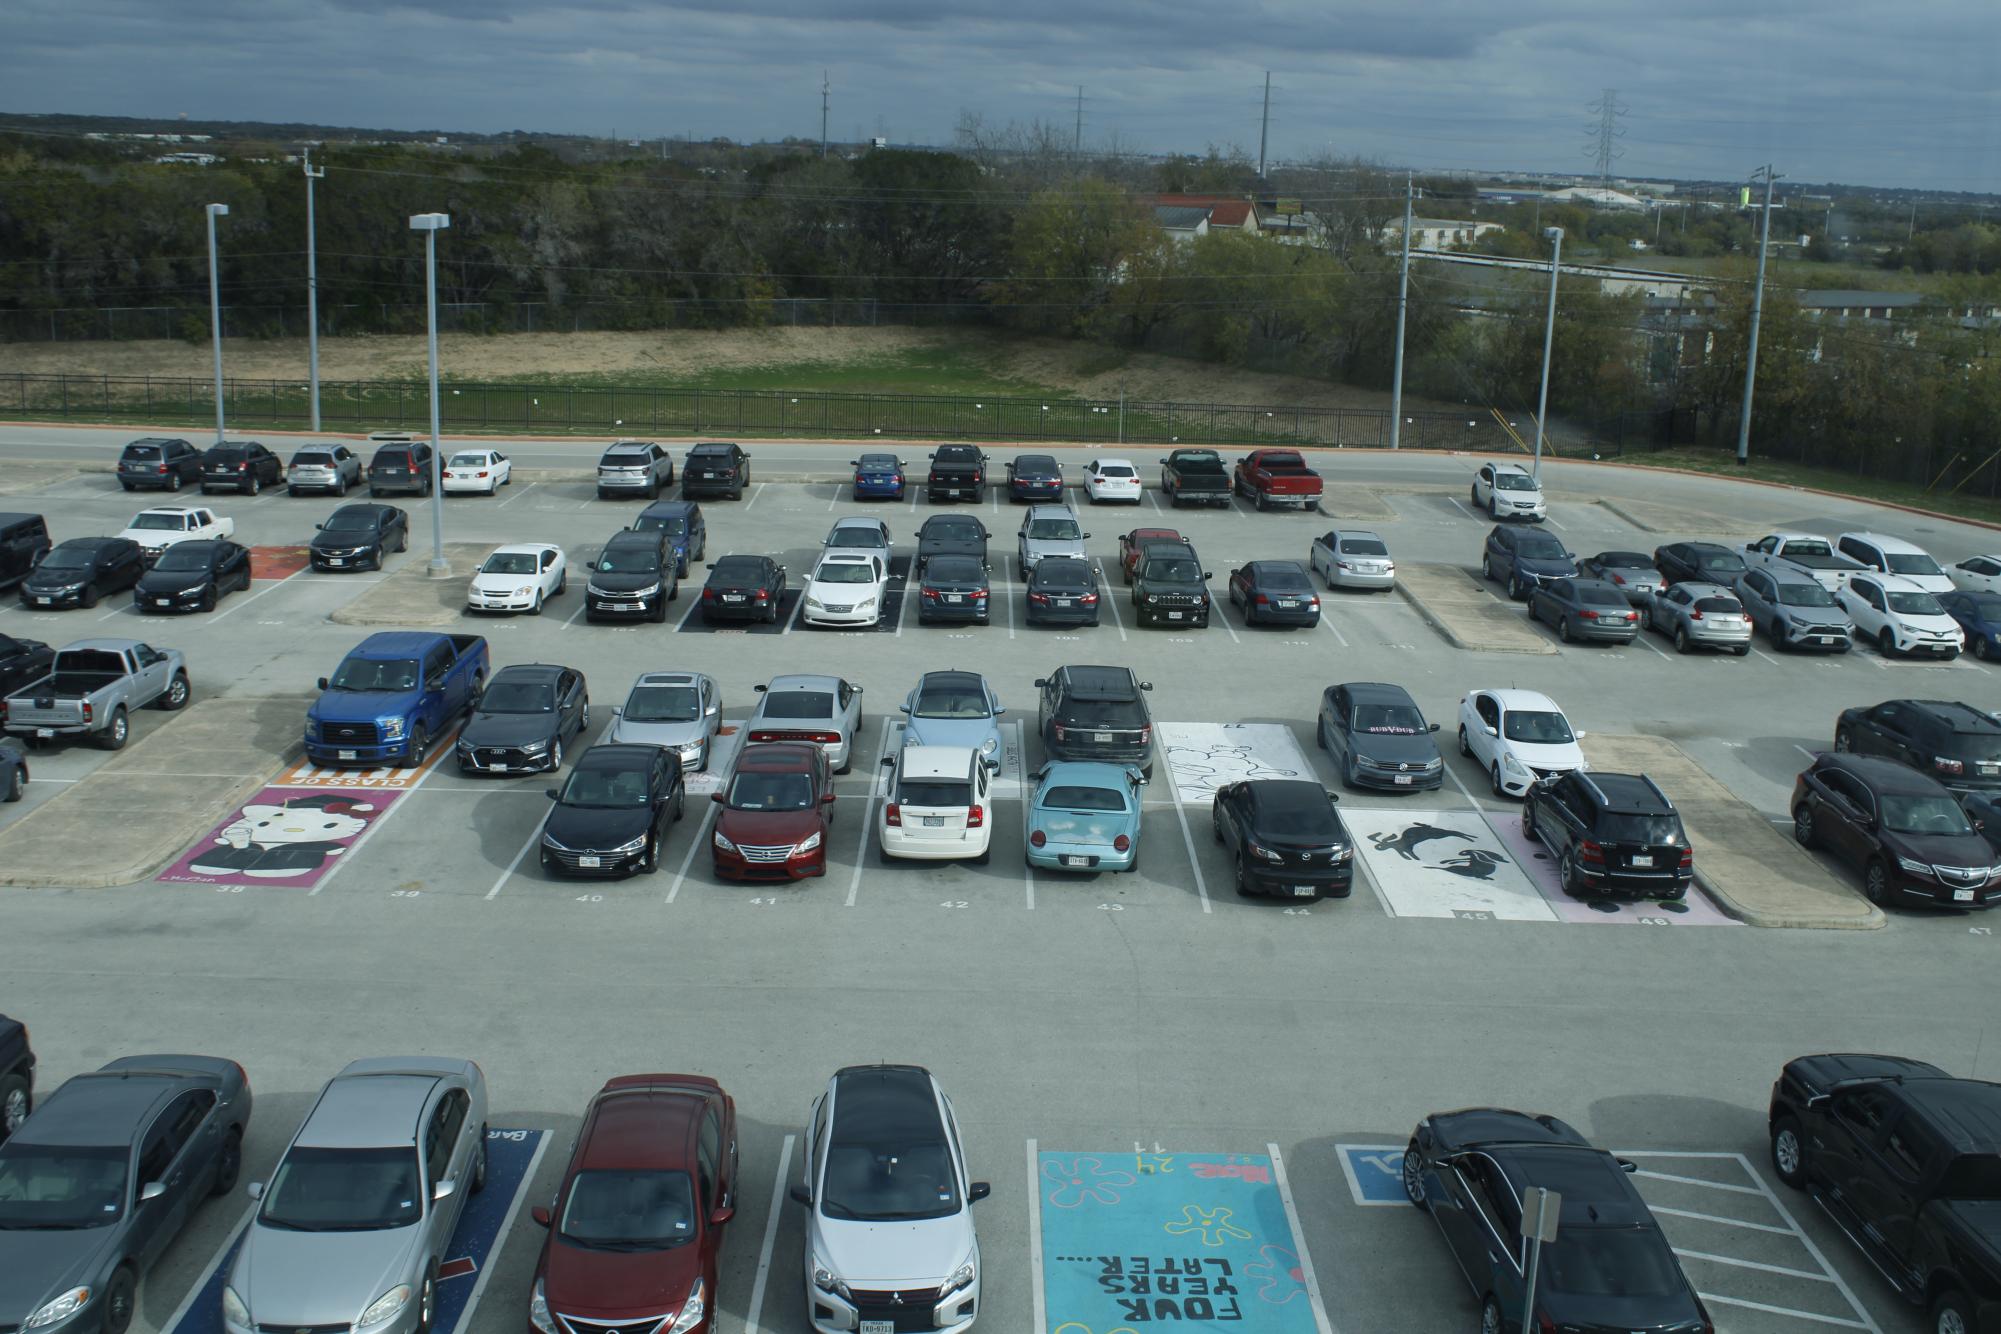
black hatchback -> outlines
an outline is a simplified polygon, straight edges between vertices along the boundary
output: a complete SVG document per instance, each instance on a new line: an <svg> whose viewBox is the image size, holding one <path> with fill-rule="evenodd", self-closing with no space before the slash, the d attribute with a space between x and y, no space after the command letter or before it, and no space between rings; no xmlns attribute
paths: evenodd
<svg viewBox="0 0 2001 1334"><path fill-rule="evenodd" d="M263 487L281 484L284 477L283 463L278 456L257 441L225 441L207 449L202 456L200 488L203 495L218 489L228 489L255 496Z"/></svg>
<svg viewBox="0 0 2001 1334"><path fill-rule="evenodd" d="M1046 558L1036 565L1028 580L1026 618L1028 625L1075 626L1095 626L1099 624L1101 600L1096 571L1089 562L1071 558Z"/></svg>
<svg viewBox="0 0 2001 1334"><path fill-rule="evenodd" d="M387 552L407 550L408 522L406 512L394 506L357 502L338 507L319 525L309 544L309 556L313 570L381 569Z"/></svg>
<svg viewBox="0 0 2001 1334"><path fill-rule="evenodd" d="M920 624L939 622L986 624L990 622L991 592L989 576L983 562L971 556L947 555L935 557L925 565L919 588L918 619Z"/></svg>
<svg viewBox="0 0 2001 1334"><path fill-rule="evenodd" d="M252 580L250 553L240 544L225 539L185 541L168 547L133 588L134 608L141 612L195 611L212 612L220 598L232 591L249 590Z"/></svg>
<svg viewBox="0 0 2001 1334"><path fill-rule="evenodd" d="M1311 781L1287 779L1238 781L1218 789L1212 801L1212 834L1232 859L1236 892L1241 896L1265 895L1288 898L1348 897L1352 893L1354 844L1335 808L1336 796Z"/></svg>
<svg viewBox="0 0 2001 1334"><path fill-rule="evenodd" d="M19 595L23 606L36 609L95 606L102 595L134 587L144 572L143 555L136 541L114 537L71 538L53 547L20 584Z"/></svg>
<svg viewBox="0 0 2001 1334"><path fill-rule="evenodd" d="M1950 791L1931 777L1891 760L1840 753L1822 753L1797 777L1791 805L1795 839L1806 848L1822 847L1861 871L1863 892L1872 903L1939 906L1975 909L2001 905L2001 871L1987 842Z"/></svg>
<svg viewBox="0 0 2001 1334"><path fill-rule="evenodd" d="M564 787L548 789L547 796L555 803L545 821L540 841L540 861L544 871L568 875L610 876L657 871L668 824L682 818L686 801L679 762L653 744L613 744L594 745L578 758Z"/></svg>
<svg viewBox="0 0 2001 1334"><path fill-rule="evenodd" d="M1574 898L1619 893L1654 901L1683 900L1693 877L1692 850L1676 809L1661 789L1647 776L1576 770L1539 781L1524 794L1522 833L1541 842L1556 859L1558 879L1565 892Z"/></svg>

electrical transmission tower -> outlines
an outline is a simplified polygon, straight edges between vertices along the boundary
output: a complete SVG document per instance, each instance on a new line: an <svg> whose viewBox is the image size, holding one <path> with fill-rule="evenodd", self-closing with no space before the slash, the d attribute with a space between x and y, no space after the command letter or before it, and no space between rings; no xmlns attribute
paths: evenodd
<svg viewBox="0 0 2001 1334"><path fill-rule="evenodd" d="M1587 108L1597 119L1596 123L1585 127L1588 138L1584 152L1594 159L1601 189L1609 190L1612 164L1625 153L1619 142L1626 132L1619 122L1630 110L1617 100L1617 89L1605 88L1600 99Z"/></svg>

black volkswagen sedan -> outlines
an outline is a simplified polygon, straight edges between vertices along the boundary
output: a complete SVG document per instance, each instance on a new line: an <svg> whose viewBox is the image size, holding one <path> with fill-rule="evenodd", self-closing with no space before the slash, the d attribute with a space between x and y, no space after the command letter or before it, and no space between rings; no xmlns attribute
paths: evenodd
<svg viewBox="0 0 2001 1334"><path fill-rule="evenodd" d="M71 538L53 547L21 584L18 592L23 606L39 610L72 607L94 607L102 595L134 587L145 570L141 548L130 539L111 537Z"/></svg>
<svg viewBox="0 0 2001 1334"><path fill-rule="evenodd" d="M1431 1115L1418 1124L1404 1156L1401 1178L1408 1201L1431 1216L1481 1308L1481 1334L1521 1329L1529 1245L1522 1235L1524 1193L1532 1187L1561 1196L1558 1239L1540 1246L1532 1329L1580 1334L1711 1334L1712 1323L1647 1205L1631 1182L1632 1165L1596 1148L1564 1121L1502 1109L1477 1108Z"/></svg>
<svg viewBox="0 0 2001 1334"><path fill-rule="evenodd" d="M136 584L133 591L135 609L142 612L193 611L211 612L226 593L251 588L252 572L249 550L228 539L190 541L169 546Z"/></svg>
<svg viewBox="0 0 2001 1334"><path fill-rule="evenodd" d="M1230 572L1228 590L1231 602L1241 608L1247 625L1267 624L1313 627L1319 624L1321 605L1306 568L1299 562L1287 560L1253 561Z"/></svg>
<svg viewBox="0 0 2001 1334"><path fill-rule="evenodd" d="M313 570L351 570L382 567L386 553L406 551L408 543L408 522L406 513L396 506L359 502L340 506L320 524L308 547Z"/></svg>
<svg viewBox="0 0 2001 1334"><path fill-rule="evenodd" d="M1212 801L1212 834L1233 860L1236 893L1244 897L1263 895L1288 898L1349 897L1353 882L1353 842L1334 807L1335 795L1307 780L1245 780L1218 789Z"/></svg>
<svg viewBox="0 0 2001 1334"><path fill-rule="evenodd" d="M540 862L546 872L585 876L611 876L657 871L667 825L683 816L685 799L679 762L660 747L644 744L602 744L584 751L563 787L547 791L554 805L546 820L540 840Z"/></svg>
<svg viewBox="0 0 2001 1334"><path fill-rule="evenodd" d="M456 742L456 759L461 772L511 774L561 769L564 741L581 735L590 723L587 685L583 673L574 668L543 664L517 664L502 668L490 679Z"/></svg>
<svg viewBox="0 0 2001 1334"><path fill-rule="evenodd" d="M937 556L925 566L919 589L918 619L920 624L939 622L989 623L991 604L990 580L984 563L973 556Z"/></svg>
<svg viewBox="0 0 2001 1334"><path fill-rule="evenodd" d="M1433 738L1439 724L1427 722L1410 694L1402 686L1377 682L1352 682L1324 689L1315 728L1318 745L1331 753L1346 787L1402 791L1437 790L1444 782L1443 760Z"/></svg>
<svg viewBox="0 0 2001 1334"><path fill-rule="evenodd" d="M1088 562L1072 558L1046 558L1038 563L1028 578L1026 620L1029 625L1072 626L1096 626L1099 622L1102 601L1095 568Z"/></svg>
<svg viewBox="0 0 2001 1334"><path fill-rule="evenodd" d="M730 555L709 564L709 573L702 594L701 610L704 622L748 619L777 623L786 590L787 568L768 557L759 555Z"/></svg>

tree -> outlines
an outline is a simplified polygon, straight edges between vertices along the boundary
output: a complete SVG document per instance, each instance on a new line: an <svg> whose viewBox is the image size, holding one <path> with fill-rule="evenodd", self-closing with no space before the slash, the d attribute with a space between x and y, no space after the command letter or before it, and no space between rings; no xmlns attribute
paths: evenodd
<svg viewBox="0 0 2001 1334"><path fill-rule="evenodd" d="M1013 324L1026 329L1079 335L1104 330L1108 304L1132 257L1152 250L1164 237L1149 211L1114 185L1088 178L1068 188L1042 191L1033 196L1013 221L1006 250L1009 277L995 286L996 299Z"/></svg>

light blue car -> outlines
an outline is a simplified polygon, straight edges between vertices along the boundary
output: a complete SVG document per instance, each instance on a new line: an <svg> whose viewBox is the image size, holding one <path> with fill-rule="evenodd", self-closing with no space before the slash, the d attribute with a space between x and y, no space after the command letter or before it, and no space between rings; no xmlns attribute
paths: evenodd
<svg viewBox="0 0 2001 1334"><path fill-rule="evenodd" d="M927 672L900 708L907 717L902 745L964 747L976 750L991 771L999 771L1004 747L998 719L1006 712L984 677L977 673L955 670Z"/></svg>
<svg viewBox="0 0 2001 1334"><path fill-rule="evenodd" d="M1058 761L1047 764L1033 776L1034 787L1029 809L1026 860L1030 866L1083 872L1135 870L1138 861L1143 789L1148 780L1136 766L1089 762Z"/></svg>

